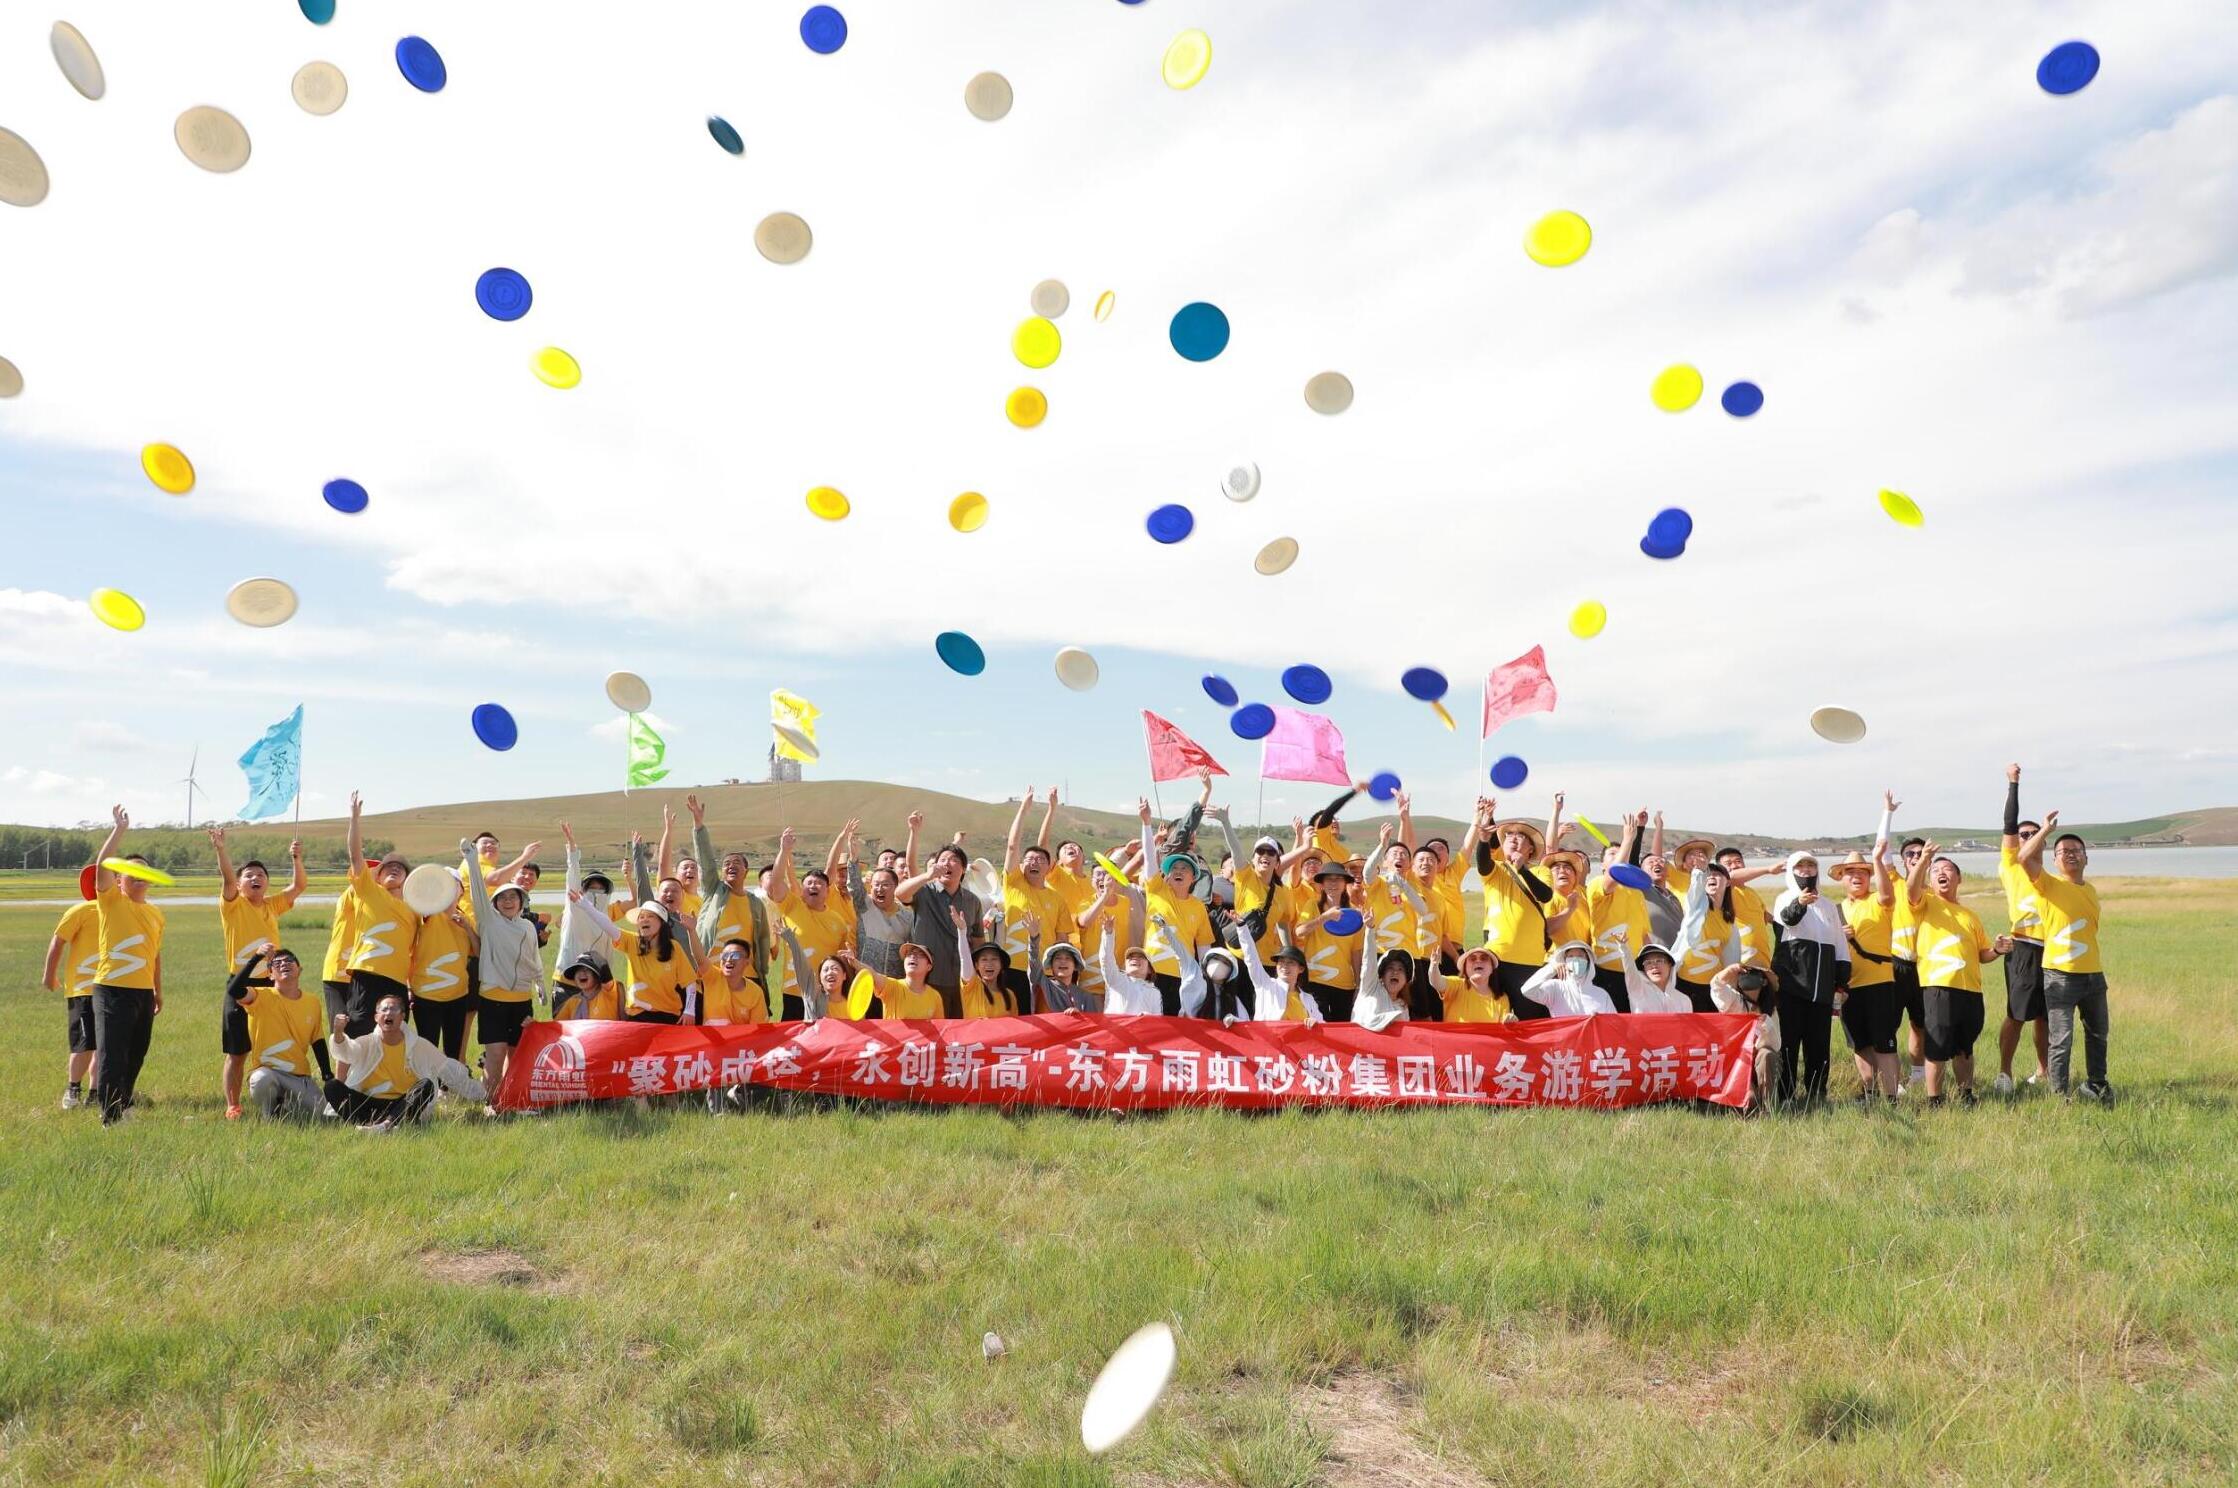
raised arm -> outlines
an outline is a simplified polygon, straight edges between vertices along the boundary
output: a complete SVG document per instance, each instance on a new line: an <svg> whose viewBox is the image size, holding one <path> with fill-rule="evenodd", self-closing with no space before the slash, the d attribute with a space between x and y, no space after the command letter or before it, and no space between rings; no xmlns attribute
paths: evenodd
<svg viewBox="0 0 2238 1488"><path fill-rule="evenodd" d="M1475 809L1457 854L1458 859L1465 864L1473 860L1488 828L1497 804L1492 798L1479 796L1475 804Z"/></svg>
<svg viewBox="0 0 2238 1488"><path fill-rule="evenodd" d="M2058 811L2048 811L2040 829L2027 843L2021 845L2016 856L2018 864L2034 879L2042 876L2041 859L2058 826L2059 816Z"/></svg>
<svg viewBox="0 0 2238 1488"><path fill-rule="evenodd" d="M307 886L307 882L302 845L299 838L291 838L289 845L291 868L291 878L288 893L291 901L300 898Z"/></svg>
<svg viewBox="0 0 2238 1488"><path fill-rule="evenodd" d="M673 858L674 812L671 806L664 804L662 808L662 830L657 843L656 868L655 879L670 877L673 871Z"/></svg>
<svg viewBox="0 0 2238 1488"><path fill-rule="evenodd" d="M1926 887L1933 860L1938 850L1938 844L1929 841L1924 846L1919 858L1907 873L1906 883L1909 902L1915 906L1923 902L1927 891Z"/></svg>
<svg viewBox="0 0 2238 1488"><path fill-rule="evenodd" d="M1872 891L1877 901L1885 906L1893 903L1893 887L1887 869L1887 855L1893 814L1900 804L1890 791L1884 791L1884 808L1880 818L1872 851Z"/></svg>
<svg viewBox="0 0 2238 1488"><path fill-rule="evenodd" d="M630 839L630 875L635 905L655 904L652 881L649 875L645 844L641 833L633 832Z"/></svg>
<svg viewBox="0 0 2238 1488"><path fill-rule="evenodd" d="M468 888L477 919L485 922L497 919L497 913L491 903L479 856L473 839L461 839L461 852L468 868Z"/></svg>
<svg viewBox="0 0 2238 1488"><path fill-rule="evenodd" d="M2017 853L2021 845L2019 838L2019 785L2021 766L2017 763L2009 763L2006 768L2007 791L2004 799L2001 844L2002 849L2008 855Z"/></svg>
<svg viewBox="0 0 2238 1488"><path fill-rule="evenodd" d="M362 800L358 791L352 791L349 802L349 811L346 840L347 872L353 876L363 872L362 819Z"/></svg>
<svg viewBox="0 0 2238 1488"><path fill-rule="evenodd" d="M718 923L721 914L731 895L730 886L720 877L719 864L705 820L705 807L695 793L686 796L687 809L693 820L692 837L693 850L701 866L702 917L711 928ZM761 947L766 956L768 947Z"/></svg>
<svg viewBox="0 0 2238 1488"><path fill-rule="evenodd" d="M1411 796L1403 790L1396 793L1395 799L1398 809L1398 840L1406 849L1410 856L1415 850L1418 841L1411 812Z"/></svg>
<svg viewBox="0 0 2238 1488"><path fill-rule="evenodd" d="M1564 792L1558 791L1553 794L1551 810L1546 829L1545 839L1548 851L1558 850L1562 825L1562 814L1566 800Z"/></svg>
<svg viewBox="0 0 2238 1488"><path fill-rule="evenodd" d="M781 830L772 875L770 894L772 901L781 904L797 890L791 861L795 837L794 828L786 827Z"/></svg>
<svg viewBox="0 0 2238 1488"><path fill-rule="evenodd" d="M1046 853L1050 850L1049 845L1054 815L1058 799L1058 787L1052 786L1049 790L1036 844Z"/></svg>
<svg viewBox="0 0 2238 1488"><path fill-rule="evenodd" d="M1664 824L1662 812L1656 811L1653 818L1653 835L1649 850L1650 855L1660 858L1664 856Z"/></svg>
<svg viewBox="0 0 2238 1488"><path fill-rule="evenodd" d="M1644 811L1635 816L1628 813L1623 819L1623 828L1619 842L1618 855L1619 861L1636 865L1641 847L1642 826L1646 817Z"/></svg>
<svg viewBox="0 0 2238 1488"><path fill-rule="evenodd" d="M234 872L226 845L224 827L212 824L206 831L215 852L221 889L221 903L232 903L238 896Z"/></svg>
<svg viewBox="0 0 2238 1488"><path fill-rule="evenodd" d="M917 848L923 816L921 811L911 810L906 819L907 828L903 858L902 879L913 879L917 873Z"/></svg>
<svg viewBox="0 0 2238 1488"><path fill-rule="evenodd" d="M1232 826L1230 809L1224 805L1212 808L1207 813L1219 828L1225 853L1233 860L1238 876L1253 865L1252 860L1246 857Z"/></svg>
<svg viewBox="0 0 2238 1488"><path fill-rule="evenodd" d="M1005 881L1017 871L1026 813L1036 799L1034 789L1029 787L1020 800L1006 835L1002 868Z"/></svg>
<svg viewBox="0 0 2238 1488"><path fill-rule="evenodd" d="M859 821L850 818L835 837L827 855L824 871L827 882L837 882L839 878L839 868L851 854L855 834L859 826Z"/></svg>
<svg viewBox="0 0 2238 1488"><path fill-rule="evenodd" d="M582 868L580 847L574 837L570 823L563 820L559 824L563 835L565 864L563 887L571 896L582 889Z"/></svg>

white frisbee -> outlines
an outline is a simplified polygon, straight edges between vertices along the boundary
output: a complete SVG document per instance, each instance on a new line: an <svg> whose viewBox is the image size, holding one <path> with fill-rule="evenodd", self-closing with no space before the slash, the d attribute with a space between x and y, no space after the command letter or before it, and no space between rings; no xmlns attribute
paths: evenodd
<svg viewBox="0 0 2238 1488"><path fill-rule="evenodd" d="M402 896L407 906L419 915L430 916L445 913L457 903L461 889L460 881L452 870L438 863L422 863L409 871L402 887Z"/></svg>
<svg viewBox="0 0 2238 1488"><path fill-rule="evenodd" d="M754 231L754 241L757 251L768 261L783 265L796 263L807 256L812 245L812 233L804 219L790 212L776 212L763 218Z"/></svg>
<svg viewBox="0 0 2238 1488"><path fill-rule="evenodd" d="M99 59L84 36L69 22L56 21L50 33L50 47L57 64L70 85L87 100L100 100L105 94L105 75Z"/></svg>
<svg viewBox="0 0 2238 1488"><path fill-rule="evenodd" d="M1156 1321L1136 1331L1113 1353L1091 1388L1083 1408L1081 1420L1082 1443L1089 1453L1098 1455L1112 1448L1137 1428L1160 1399L1171 1380L1176 1361L1176 1345L1169 1325Z"/></svg>
<svg viewBox="0 0 2238 1488"><path fill-rule="evenodd" d="M960 885L976 895L984 906L1000 904L1003 894L1002 880L995 866L984 857L971 860Z"/></svg>
<svg viewBox="0 0 2238 1488"><path fill-rule="evenodd" d="M1299 555L1299 545L1295 538L1281 537L1266 544L1257 555L1254 561L1254 567L1259 574L1269 576L1278 575L1293 565Z"/></svg>
<svg viewBox="0 0 2238 1488"><path fill-rule="evenodd" d="M990 70L975 75L967 84L965 98L967 109L974 117L987 122L999 121L1010 112L1014 99L1012 86L1002 74Z"/></svg>
<svg viewBox="0 0 2238 1488"><path fill-rule="evenodd" d="M1061 281L1053 278L1041 281L1031 290L1030 305L1035 315L1051 320L1059 318L1070 308L1069 288Z"/></svg>
<svg viewBox="0 0 2238 1488"><path fill-rule="evenodd" d="M24 382L19 369L10 361L4 357L0 357L0 398L12 398L23 392Z"/></svg>
<svg viewBox="0 0 2238 1488"><path fill-rule="evenodd" d="M792 725L773 722L772 729L776 737L811 762L820 758L820 750L816 743L804 733Z"/></svg>
<svg viewBox="0 0 2238 1488"><path fill-rule="evenodd" d="M1317 413L1332 416L1343 413L1351 406L1354 396L1353 386L1344 374L1333 371L1324 371L1313 376L1306 384L1304 395L1307 406Z"/></svg>
<svg viewBox="0 0 2238 1488"><path fill-rule="evenodd" d="M188 160L202 169L215 173L229 173L240 169L250 159L251 147L248 133L238 119L223 109L200 104L179 114L174 127L175 141Z"/></svg>
<svg viewBox="0 0 2238 1488"><path fill-rule="evenodd" d="M1067 688L1076 691L1087 691L1096 686L1100 676L1100 668L1095 658L1086 649L1067 645L1056 652L1054 666L1058 680Z"/></svg>
<svg viewBox="0 0 2238 1488"><path fill-rule="evenodd" d="M35 206L44 200L49 191L50 179L45 163L28 141L4 127L0 127L0 202L22 207Z"/></svg>
<svg viewBox="0 0 2238 1488"><path fill-rule="evenodd" d="M290 87L294 101L306 112L315 116L326 116L335 113L346 101L348 93L347 81L341 70L330 62L314 61L304 65L294 76Z"/></svg>
<svg viewBox="0 0 2238 1488"><path fill-rule="evenodd" d="M226 598L226 609L231 616L241 623L258 628L271 628L285 623L297 613L299 601L296 592L284 581L267 577L244 579L232 587Z"/></svg>
<svg viewBox="0 0 2238 1488"><path fill-rule="evenodd" d="M1862 716L1850 709L1834 706L1827 706L1816 709L1810 716L1810 726L1819 736L1831 742L1845 744L1858 742L1866 736L1867 728Z"/></svg>
<svg viewBox="0 0 2238 1488"><path fill-rule="evenodd" d="M1229 468L1222 482L1223 494L1233 502L1249 502L1259 493L1261 482L1260 468L1253 462L1238 462Z"/></svg>
<svg viewBox="0 0 2238 1488"><path fill-rule="evenodd" d="M649 685L640 675L628 671L615 671L605 679L605 694L615 707L626 713L643 713L651 707L652 695Z"/></svg>

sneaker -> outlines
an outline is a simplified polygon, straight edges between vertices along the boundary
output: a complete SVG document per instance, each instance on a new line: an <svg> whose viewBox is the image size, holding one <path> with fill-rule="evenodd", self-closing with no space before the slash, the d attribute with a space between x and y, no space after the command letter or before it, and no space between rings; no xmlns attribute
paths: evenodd
<svg viewBox="0 0 2238 1488"><path fill-rule="evenodd" d="M365 1133L384 1133L393 1131L396 1127L394 1121L386 1118L357 1124L355 1130Z"/></svg>
<svg viewBox="0 0 2238 1488"><path fill-rule="evenodd" d="M1999 1074L1996 1078L1993 1088L1997 1095L2009 1097L2015 1093L2015 1083L2009 1072Z"/></svg>
<svg viewBox="0 0 2238 1488"><path fill-rule="evenodd" d="M1898 1083L1893 1100L1900 1100L1904 1098L1910 1086L1902 1081Z"/></svg>
<svg viewBox="0 0 2238 1488"><path fill-rule="evenodd" d="M1960 1089L1958 1095L1959 1101L1963 1106L1972 1107L1978 1103L1976 1093L1971 1087Z"/></svg>
<svg viewBox="0 0 2238 1488"><path fill-rule="evenodd" d="M242 1107L237 1104L227 1104L224 1118L228 1121L239 1121L242 1117Z"/></svg>
<svg viewBox="0 0 2238 1488"><path fill-rule="evenodd" d="M2109 1107L2113 1104L2113 1092L2109 1084L2103 1082L2087 1081L2077 1088L2077 1095L2084 1099Z"/></svg>
<svg viewBox="0 0 2238 1488"><path fill-rule="evenodd" d="M2029 1076L2025 1083L2032 1087L2041 1085L2045 1079L2045 1072L2041 1070Z"/></svg>
<svg viewBox="0 0 2238 1488"><path fill-rule="evenodd" d="M80 1108L86 1104L86 1099L79 1089L73 1088L67 1088L61 1099L60 1108L64 1110L71 1110Z"/></svg>

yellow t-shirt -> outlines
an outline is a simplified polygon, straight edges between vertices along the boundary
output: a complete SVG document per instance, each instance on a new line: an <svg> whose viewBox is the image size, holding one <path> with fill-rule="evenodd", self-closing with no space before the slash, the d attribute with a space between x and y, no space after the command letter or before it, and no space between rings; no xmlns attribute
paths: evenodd
<svg viewBox="0 0 2238 1488"><path fill-rule="evenodd" d="M880 1002L883 1015L885 1019L935 1019L943 1016L944 1009L941 993L929 986L920 993L913 991L907 981L871 973Z"/></svg>
<svg viewBox="0 0 2238 1488"><path fill-rule="evenodd" d="M1466 931L1466 904L1463 887L1469 864L1458 856L1451 856L1431 881L1436 897L1431 901L1438 907L1441 936L1458 947L1464 944Z"/></svg>
<svg viewBox="0 0 2238 1488"><path fill-rule="evenodd" d="M99 937L99 960L96 979L99 985L148 990L154 988L155 966L161 952L165 926L164 913L150 903L130 901L122 889L113 885L96 896Z"/></svg>
<svg viewBox="0 0 2238 1488"><path fill-rule="evenodd" d="M698 978L681 939L672 941L669 959L660 960L657 942L645 942L634 929L624 929L616 945L625 959L627 983L626 1012L646 1011L679 1014L683 1011L683 992Z"/></svg>
<svg viewBox="0 0 2238 1488"><path fill-rule="evenodd" d="M60 918L53 935L65 944L57 972L66 999L91 996L100 964L100 926L97 906L89 900L70 907Z"/></svg>
<svg viewBox="0 0 2238 1488"><path fill-rule="evenodd" d="M2018 939L2042 942L2045 933L2040 919L2035 886L2026 870L2019 863L2015 851L2001 847L1998 870L1999 882L2005 894L2011 935Z"/></svg>
<svg viewBox="0 0 2238 1488"><path fill-rule="evenodd" d="M1061 865L1054 865L1049 871L1046 881L1058 894L1065 904L1068 918L1066 922L1068 929L1098 896L1088 874L1076 874Z"/></svg>
<svg viewBox="0 0 2238 1488"><path fill-rule="evenodd" d="M1038 889L1029 883L1022 872L1015 871L1005 876L1002 909L1003 921L1001 946L1011 954L1013 965L1023 967L1028 953L1028 936L1024 921L1028 915L1039 918L1043 945L1070 938L1070 918L1063 895L1048 881Z"/></svg>
<svg viewBox="0 0 2238 1488"><path fill-rule="evenodd" d="M247 1059L252 1067L265 1067L300 1076L309 1076L313 1070L311 1046L322 1037L323 999L300 991L292 999L269 987L259 987L243 1007L252 1047Z"/></svg>
<svg viewBox="0 0 2238 1488"><path fill-rule="evenodd" d="M1145 893L1149 913L1153 921L1162 918L1197 957L1214 944L1209 916L1205 904L1191 896L1177 896L1167 881L1162 876L1152 879ZM1153 922L1147 927L1144 945L1155 971L1179 976L1180 964L1174 949Z"/></svg>
<svg viewBox="0 0 2238 1488"><path fill-rule="evenodd" d="M1916 961L1917 908L1912 902L1907 878L1899 874L1894 876L1892 887L1894 899L1891 916L1891 955L1899 960ZM1932 888L1921 890L1924 899L1935 898Z"/></svg>
<svg viewBox="0 0 2238 1488"><path fill-rule="evenodd" d="M331 983L345 982L348 978L348 958L356 943L359 906L355 894L346 887L340 893L334 908L327 951L322 966L322 980Z"/></svg>
<svg viewBox="0 0 2238 1488"><path fill-rule="evenodd" d="M1498 991L1495 982L1488 993L1477 992L1463 976L1456 974L1446 978L1442 998L1445 1021L1459 1023L1503 1023L1511 1011L1507 998Z"/></svg>
<svg viewBox="0 0 2238 1488"><path fill-rule="evenodd" d="M222 935L227 959L227 976L237 971L246 963L250 950L260 942L279 943L279 917L291 909L295 901L292 893L267 893L262 904L252 904L245 895L237 894L230 900L221 901L219 908Z"/></svg>
<svg viewBox="0 0 2238 1488"><path fill-rule="evenodd" d="M1890 962L1894 912L1894 904L1884 904L1870 892L1861 898L1845 898L1840 907L1851 934L1853 955L1850 988L1855 990L1891 983L1895 973ZM1881 958L1878 962L1858 953L1867 951Z"/></svg>
<svg viewBox="0 0 2238 1488"><path fill-rule="evenodd" d="M1297 926L1296 935L1298 948L1307 958L1307 978L1315 983L1339 990L1357 990L1364 931L1355 931L1347 935L1336 935L1324 928L1322 915L1315 912Z"/></svg>
<svg viewBox="0 0 2238 1488"><path fill-rule="evenodd" d="M2073 883L2056 873L2040 872L2032 882L2045 948L2044 967L2064 973L2097 973L2103 970L2098 943L2102 930L2099 896L2094 885Z"/></svg>
<svg viewBox="0 0 2238 1488"><path fill-rule="evenodd" d="M1976 992L1981 990L1980 953L1990 948L1991 941L1979 918L1972 909L1931 892L1917 911L1916 939L1919 979L1922 986Z"/></svg>
<svg viewBox="0 0 2238 1488"><path fill-rule="evenodd" d="M1418 914L1401 889L1381 880L1366 887L1363 897L1367 907L1365 912L1377 926L1379 946L1405 950L1417 958L1434 951L1437 932L1434 914ZM1423 943L1426 936L1430 943L1427 953Z"/></svg>
<svg viewBox="0 0 2238 1488"><path fill-rule="evenodd" d="M1503 963L1532 969L1545 963L1548 946L1547 914L1555 907L1551 904L1542 908L1520 880L1520 872L1531 872L1536 879L1536 870L1518 870L1503 860L1495 859L1492 873L1483 877L1485 943Z"/></svg>
<svg viewBox="0 0 2238 1488"><path fill-rule="evenodd" d="M1594 915L1588 886L1573 890L1566 895L1557 889L1554 898L1546 907L1549 932L1555 947L1572 942L1589 945L1594 943Z"/></svg>
<svg viewBox="0 0 2238 1488"><path fill-rule="evenodd" d="M1762 897L1751 884L1734 884L1732 888L1734 920L1740 931L1741 959L1743 964L1763 968L1770 966L1773 946L1768 909Z"/></svg>
<svg viewBox="0 0 2238 1488"><path fill-rule="evenodd" d="M702 985L703 1023L722 1024L759 1025L770 1021L766 993L760 984L748 977L735 995L721 976L709 977Z"/></svg>
<svg viewBox="0 0 2238 1488"><path fill-rule="evenodd" d="M1458 888L1442 872L1425 879L1416 876L1413 880L1417 892L1423 899L1430 914L1422 930L1423 950L1425 954L1437 951L1447 943L1459 948L1465 934L1465 905Z"/></svg>
<svg viewBox="0 0 2238 1488"><path fill-rule="evenodd" d="M394 1044L378 1042L379 1058L361 1074L355 1065L347 1084L366 1095L387 1099L398 1099L407 1094L416 1082L407 1059L410 1034Z"/></svg>
<svg viewBox="0 0 2238 1488"><path fill-rule="evenodd" d="M452 922L447 914L421 918L414 942L410 985L415 1001L452 1002L466 995L468 987L466 962L470 945L466 928Z"/></svg>
<svg viewBox="0 0 2238 1488"><path fill-rule="evenodd" d="M1593 934L1584 938L1592 945L1597 966L1618 972L1630 966L1646 943L1651 926L1643 894L1610 880L1604 872L1596 872L1588 881L1586 891Z"/></svg>
<svg viewBox="0 0 2238 1488"><path fill-rule="evenodd" d="M978 1018L1016 1016L1019 1011L1016 997L998 982L991 988L976 975L966 975L960 983L959 991L963 1018Z"/></svg>
<svg viewBox="0 0 2238 1488"><path fill-rule="evenodd" d="M419 918L398 896L379 883L370 871L359 865L350 874L350 885L359 900L355 942L347 963L352 972L365 971L406 985L410 975L414 940Z"/></svg>
<svg viewBox="0 0 2238 1488"><path fill-rule="evenodd" d="M853 925L837 899L828 897L822 910L811 909L797 891L788 895L778 906L785 923L791 927L802 948L807 974L812 977L825 958L849 942ZM788 956L782 991L793 996L800 996L799 976L802 969L792 965Z"/></svg>
<svg viewBox="0 0 2238 1488"><path fill-rule="evenodd" d="M704 895L687 888L682 888L679 897L679 908L686 918L695 922L704 903Z"/></svg>
<svg viewBox="0 0 2238 1488"><path fill-rule="evenodd" d="M1097 952L1101 942L1103 925L1107 922L1113 926L1114 959L1123 963L1125 953L1135 942L1131 903L1122 899L1114 902L1096 921L1080 929L1074 942L1082 951L1082 967L1078 985L1083 991L1101 995L1108 990L1101 969ZM1050 942L1045 939L1045 949Z"/></svg>
<svg viewBox="0 0 2238 1488"><path fill-rule="evenodd" d="M1700 984L1709 982L1725 964L1724 953L1731 938L1735 919L1727 918L1718 901L1713 900L1704 919L1699 939L1688 946L1676 970L1677 978ZM1734 890L1736 900L1740 891Z"/></svg>

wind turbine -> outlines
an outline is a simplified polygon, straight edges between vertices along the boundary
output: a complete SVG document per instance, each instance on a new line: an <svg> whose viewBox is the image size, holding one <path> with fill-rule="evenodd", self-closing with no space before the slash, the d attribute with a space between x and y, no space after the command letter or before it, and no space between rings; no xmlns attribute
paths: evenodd
<svg viewBox="0 0 2238 1488"><path fill-rule="evenodd" d="M181 780L173 783L182 783L188 786L186 825L190 830L193 823L193 812L196 793L207 794L198 784L195 777L195 771L198 764L199 748L197 744L190 759L189 774Z"/></svg>

